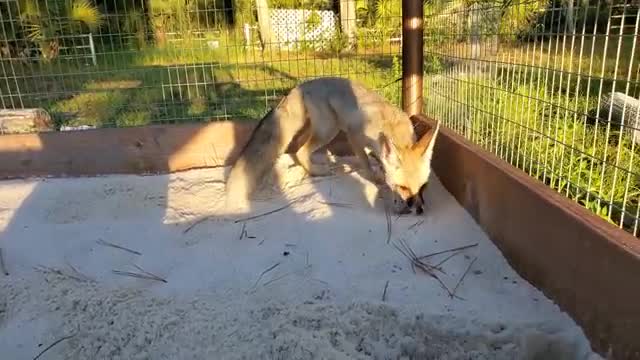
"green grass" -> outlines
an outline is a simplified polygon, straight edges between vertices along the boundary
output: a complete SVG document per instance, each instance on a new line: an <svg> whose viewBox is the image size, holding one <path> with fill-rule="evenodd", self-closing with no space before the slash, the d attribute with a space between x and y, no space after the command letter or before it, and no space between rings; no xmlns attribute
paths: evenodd
<svg viewBox="0 0 640 360"><path fill-rule="evenodd" d="M489 76L461 76L452 78L432 80L431 96L426 106L426 112L445 121L450 126L484 148L591 210L606 220L631 230L638 208L640 192L640 176L637 172L640 167L640 152L637 146L633 147L630 136L614 126L609 128L601 122L593 123L573 110L589 108L594 100L579 96L571 98L568 110L563 107L567 105L565 93L550 93L532 81L506 89L501 79Z"/></svg>
<svg viewBox="0 0 640 360"><path fill-rule="evenodd" d="M98 66L86 66L76 62L62 61L32 65L13 64L18 76L18 84L0 83L2 93L20 94L26 107L43 107L51 113L58 125L109 127L226 119L259 119L273 102L300 81L320 76L337 75L361 80L369 86L380 90L392 101L399 103L398 87L384 87L398 76L398 69L394 70L390 54L397 54L400 49L391 47L370 49L351 56L339 56L334 53L321 54L306 52L280 51L262 51L247 48L222 38L219 49L209 49L202 42L186 41L161 48L147 47L139 50L107 52L98 57Z"/></svg>
<svg viewBox="0 0 640 360"><path fill-rule="evenodd" d="M584 206L608 221L632 231L640 200L640 153L628 132L620 132L620 126L594 120L600 94L605 95L612 91L625 92L628 73L636 82L640 63L632 61L633 36L611 37L607 43L603 36L585 38L584 44L580 38L549 38L528 43L503 43L496 53L482 52L482 63L488 66L484 72L473 73L461 63L461 72L451 66L471 54L469 44L452 42L448 43L427 42L428 68L434 69L425 77L426 112L437 118L483 147ZM640 97L640 87L635 83L629 83L629 96Z"/></svg>

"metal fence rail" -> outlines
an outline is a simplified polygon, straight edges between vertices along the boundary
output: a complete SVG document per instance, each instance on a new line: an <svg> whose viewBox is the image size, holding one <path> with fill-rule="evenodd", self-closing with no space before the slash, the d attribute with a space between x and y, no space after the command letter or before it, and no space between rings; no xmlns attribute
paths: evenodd
<svg viewBox="0 0 640 360"><path fill-rule="evenodd" d="M443 120L449 127L613 223L637 235L638 231L640 185L638 147L638 126L640 103L640 70L637 53L638 31L640 16L637 1L558 1L523 0L514 2L484 1L465 5L461 2L449 2L425 15L426 56L425 93L425 113Z"/></svg>

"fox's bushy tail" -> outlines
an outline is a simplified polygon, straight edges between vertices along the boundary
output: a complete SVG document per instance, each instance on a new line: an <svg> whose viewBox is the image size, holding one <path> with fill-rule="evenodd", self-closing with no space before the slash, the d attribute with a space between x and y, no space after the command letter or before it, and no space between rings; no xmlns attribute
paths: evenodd
<svg viewBox="0 0 640 360"><path fill-rule="evenodd" d="M279 156L286 152L289 145L294 138L305 126L307 119L302 93L298 88L294 88L279 104L262 118L254 130L230 171L226 183L227 197L231 196L239 200L247 200L256 188L257 184L274 165Z"/></svg>

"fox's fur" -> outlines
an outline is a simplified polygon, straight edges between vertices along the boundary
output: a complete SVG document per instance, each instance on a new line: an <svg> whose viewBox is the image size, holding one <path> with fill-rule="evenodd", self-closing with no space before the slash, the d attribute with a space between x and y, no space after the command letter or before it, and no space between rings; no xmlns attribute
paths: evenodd
<svg viewBox="0 0 640 360"><path fill-rule="evenodd" d="M311 163L311 154L331 142L341 130L345 133L354 153L363 164L363 170L369 179L378 183L385 183L393 192L397 212L407 212L414 203L419 212L422 207L421 192L428 181L430 173L430 162L439 125L428 130L422 138L416 141L412 122L407 114L358 82L338 77L324 77L304 82L295 87L281 100L279 104L261 119L230 171L227 181L227 193L249 197L259 181L274 164L278 157L284 153L295 137L300 137L303 144L296 153L297 160L312 177L330 174L327 164ZM384 172L384 179L373 174L366 150L381 162Z"/></svg>

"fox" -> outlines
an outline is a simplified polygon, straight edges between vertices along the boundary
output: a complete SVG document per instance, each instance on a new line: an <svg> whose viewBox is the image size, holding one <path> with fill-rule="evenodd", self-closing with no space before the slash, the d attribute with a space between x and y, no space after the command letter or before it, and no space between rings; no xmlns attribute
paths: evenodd
<svg viewBox="0 0 640 360"><path fill-rule="evenodd" d="M258 182L297 138L302 144L294 153L294 159L312 177L332 175L328 162L312 162L312 154L331 142L341 131L345 134L351 149L358 160L364 178L390 190L394 212L401 214L410 213L414 207L418 215L423 212L424 200L422 196L430 177L431 163L435 141L440 125L431 126L420 139L416 138L412 121L409 115L360 82L340 77L321 77L301 82L290 90L258 123L238 155L227 176L226 187L227 194L240 194L248 198L256 188ZM369 159L369 155L382 166L382 174L374 172Z"/></svg>

